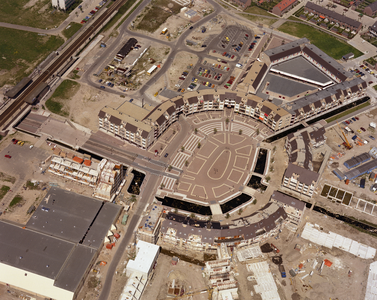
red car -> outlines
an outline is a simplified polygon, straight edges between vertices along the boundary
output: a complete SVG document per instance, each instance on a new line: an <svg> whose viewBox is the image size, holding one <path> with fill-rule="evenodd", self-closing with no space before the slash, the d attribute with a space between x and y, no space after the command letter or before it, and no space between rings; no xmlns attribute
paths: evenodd
<svg viewBox="0 0 377 300"><path fill-rule="evenodd" d="M359 120L359 117L355 116L355 119L358 120Z"/></svg>
<svg viewBox="0 0 377 300"><path fill-rule="evenodd" d="M9 155L5 155L5 157L10 159L12 157Z"/></svg>
<svg viewBox="0 0 377 300"><path fill-rule="evenodd" d="M234 55L232 55L231 58L232 60L234 57Z"/></svg>
<svg viewBox="0 0 377 300"><path fill-rule="evenodd" d="M366 131L366 129L362 127L359 128L364 132Z"/></svg>
<svg viewBox="0 0 377 300"><path fill-rule="evenodd" d="M345 122L349 125L350 123L347 119Z"/></svg>
<svg viewBox="0 0 377 300"><path fill-rule="evenodd" d="M19 143L18 142L18 140L16 139L12 139L12 143L15 144Z"/></svg>

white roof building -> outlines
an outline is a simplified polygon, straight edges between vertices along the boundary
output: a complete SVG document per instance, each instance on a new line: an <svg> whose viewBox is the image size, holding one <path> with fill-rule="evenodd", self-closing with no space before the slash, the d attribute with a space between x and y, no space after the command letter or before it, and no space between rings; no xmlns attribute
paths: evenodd
<svg viewBox="0 0 377 300"><path fill-rule="evenodd" d="M129 260L126 267L127 277L136 272L146 277L147 277L152 269L158 257L160 251L160 247L154 244L148 243L144 241L140 240L137 243L137 252L135 260Z"/></svg>

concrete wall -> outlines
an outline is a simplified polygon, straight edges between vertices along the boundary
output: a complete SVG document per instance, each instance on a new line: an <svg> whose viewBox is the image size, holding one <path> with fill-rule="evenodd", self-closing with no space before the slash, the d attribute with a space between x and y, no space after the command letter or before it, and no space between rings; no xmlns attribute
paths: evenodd
<svg viewBox="0 0 377 300"><path fill-rule="evenodd" d="M20 269L1 263L0 264L0 282L4 283L21 290L28 291L32 293L57 300L70 300L74 298L74 293L57 287L53 286L54 280L42 276L31 272Z"/></svg>

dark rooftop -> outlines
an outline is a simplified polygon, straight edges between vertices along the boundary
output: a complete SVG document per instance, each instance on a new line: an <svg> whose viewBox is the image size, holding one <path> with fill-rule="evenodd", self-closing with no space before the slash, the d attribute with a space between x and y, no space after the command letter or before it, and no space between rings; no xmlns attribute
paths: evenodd
<svg viewBox="0 0 377 300"><path fill-rule="evenodd" d="M290 178L293 174L297 174L298 176L298 181L303 183L309 186L314 182L318 181L319 174L291 163L288 163L288 166L285 172L284 176Z"/></svg>
<svg viewBox="0 0 377 300"><path fill-rule="evenodd" d="M16 98L32 81L32 79L28 77L25 77L12 88L5 93L4 95L10 98Z"/></svg>
<svg viewBox="0 0 377 300"><path fill-rule="evenodd" d="M75 193L52 187L35 212L28 222L26 227L73 242L78 242L82 240L95 217L102 205L102 201L80 195Z"/></svg>

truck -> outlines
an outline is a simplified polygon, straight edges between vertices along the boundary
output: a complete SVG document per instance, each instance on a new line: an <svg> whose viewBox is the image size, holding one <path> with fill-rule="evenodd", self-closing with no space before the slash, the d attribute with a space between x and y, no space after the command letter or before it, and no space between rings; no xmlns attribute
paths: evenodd
<svg viewBox="0 0 377 300"><path fill-rule="evenodd" d="M271 243L271 246L275 252L275 253L279 253L280 251L276 246Z"/></svg>
<svg viewBox="0 0 377 300"><path fill-rule="evenodd" d="M284 266L281 264L279 266L279 270L281 274L282 279L283 278L286 278L286 274Z"/></svg>
<svg viewBox="0 0 377 300"><path fill-rule="evenodd" d="M360 188L365 188L365 180L363 177L360 181Z"/></svg>
<svg viewBox="0 0 377 300"><path fill-rule="evenodd" d="M165 28L161 31L161 35L165 35L167 33L168 29L169 28Z"/></svg>

